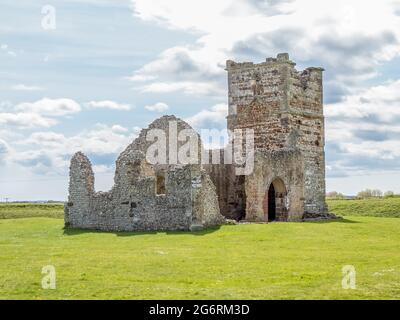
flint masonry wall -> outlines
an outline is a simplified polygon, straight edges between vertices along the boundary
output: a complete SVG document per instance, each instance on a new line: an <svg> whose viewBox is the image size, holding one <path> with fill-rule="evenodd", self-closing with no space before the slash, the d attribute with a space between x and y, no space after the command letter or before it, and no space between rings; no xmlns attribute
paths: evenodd
<svg viewBox="0 0 400 320"><path fill-rule="evenodd" d="M94 192L94 175L90 161L82 152L78 152L71 158L70 171L69 194L68 201L65 205L65 226L72 226L75 222L75 218L78 217L81 224L87 224L90 222L90 218L89 214L91 210L91 203ZM71 212L75 214L71 216L69 213ZM74 204L79 204L72 208Z"/></svg>
<svg viewBox="0 0 400 320"><path fill-rule="evenodd" d="M115 184L109 192L94 192L94 176L89 159L79 151L71 160L70 173L69 200L65 207L65 227L114 231L183 230L190 230L194 227L199 228L214 226L223 223L225 219L220 215L215 187L207 174L200 164L150 164L146 158L146 152L152 142L145 138L150 129L156 129L164 131L168 142L169 138L169 129L171 124L179 129L193 130L188 124L179 119L172 116L165 116L153 122L148 128L143 130L137 139L122 152L116 163ZM157 190L158 178L161 174L164 182L164 193L158 195ZM183 145L185 141L180 141L178 148Z"/></svg>
<svg viewBox="0 0 400 320"><path fill-rule="evenodd" d="M269 152L287 149L299 149L304 157L304 217L315 217L324 216L327 211L325 200L325 179L324 126L322 90L322 68L309 68L300 72L295 69L295 63L289 60L288 54L280 54L275 58L268 58L265 62L257 64L250 62L238 63L231 61L227 61L229 100L228 128L232 130L239 129L253 129L255 137L255 149ZM229 186L223 186L231 196L238 192L234 190ZM232 207L227 204L228 211L232 211ZM239 203L240 199L236 198L233 202ZM232 177L227 180L236 179Z"/></svg>
<svg viewBox="0 0 400 320"><path fill-rule="evenodd" d="M326 191L325 182L325 140L323 108L323 88L322 83L323 77L321 68L308 68L300 73L292 67L290 74L288 91L289 119L289 125L296 134L297 138L295 144L301 150L304 157L305 181L305 207L306 217L317 217L323 215L328 212L325 200Z"/></svg>

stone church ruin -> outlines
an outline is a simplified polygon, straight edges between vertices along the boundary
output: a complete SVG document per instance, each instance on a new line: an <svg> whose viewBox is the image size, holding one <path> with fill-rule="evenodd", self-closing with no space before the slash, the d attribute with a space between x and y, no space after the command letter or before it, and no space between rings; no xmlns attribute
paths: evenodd
<svg viewBox="0 0 400 320"><path fill-rule="evenodd" d="M95 192L93 171L89 159L80 151L71 158L68 201L65 205L65 227L118 231L173 230L195 230L223 224L226 218L254 222L287 221L330 218L325 201L325 170L322 68L308 68L303 71L297 71L288 54L284 53L258 64L249 62L239 63L227 60L229 109L227 119L230 143L224 149L208 151L204 149L200 136L189 124L173 116L164 116L156 120L147 128L121 153L117 160L113 188L107 192ZM244 165L226 161L231 150L236 150L238 146L233 140L236 131L252 131L252 155L245 154L246 163L251 160L251 171L237 174ZM159 140L153 134L165 133L164 149L159 149L153 154L164 155L165 162L149 161L149 152ZM182 155L176 155L177 150L186 149L187 141L181 137L181 132L185 132L185 136L192 140L189 160L184 163L178 161ZM209 161L212 154L218 154L219 162ZM171 134L171 124L175 125L177 134ZM171 145L171 141L176 141L176 145Z"/></svg>

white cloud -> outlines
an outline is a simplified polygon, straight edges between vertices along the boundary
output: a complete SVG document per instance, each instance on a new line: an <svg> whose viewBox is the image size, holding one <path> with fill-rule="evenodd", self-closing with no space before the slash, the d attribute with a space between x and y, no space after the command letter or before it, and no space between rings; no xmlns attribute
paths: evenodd
<svg viewBox="0 0 400 320"><path fill-rule="evenodd" d="M8 45L6 44L1 44L0 47L0 49L6 53L7 54L14 57L17 55L13 50L10 50Z"/></svg>
<svg viewBox="0 0 400 320"><path fill-rule="evenodd" d="M128 129L120 125L113 125L111 128L112 132L119 133L125 133L129 131Z"/></svg>
<svg viewBox="0 0 400 320"><path fill-rule="evenodd" d="M19 113L0 113L0 124L4 125L20 127L21 128L47 127L53 126L58 123L56 120L44 117L36 113L29 112L25 113L17 112Z"/></svg>
<svg viewBox="0 0 400 320"><path fill-rule="evenodd" d="M109 154L111 153L116 154L122 151L133 139L136 135L130 132L127 128L117 125L110 126L102 124L97 124L93 130L85 131L69 139L69 150L82 150L87 153L105 154Z"/></svg>
<svg viewBox="0 0 400 320"><path fill-rule="evenodd" d="M226 117L228 113L228 106L225 104L217 104L209 109L205 109L194 115L185 119L192 127L198 130L205 129L222 129L226 128Z"/></svg>
<svg viewBox="0 0 400 320"><path fill-rule="evenodd" d="M132 0L135 15L144 20L157 22L172 28L197 31L201 33L199 42L208 46L218 47L227 49L234 43L257 33L289 28L313 30L306 37L299 39L298 47L304 50L307 41L311 40L328 29L344 37L350 34L361 32L368 34L378 33L383 30L394 30L399 23L396 19L394 10L395 2L391 0L384 0L377 3L367 3L357 0L342 0L312 1L308 0L286 1L222 0L216 2L212 0L205 0L201 2L181 0L171 0L166 3L162 0ZM309 47L308 52L313 49Z"/></svg>
<svg viewBox="0 0 400 320"><path fill-rule="evenodd" d="M25 102L15 106L15 110L24 112L28 112L50 116L62 116L77 113L81 111L81 108L79 104L73 100L65 98L55 99L44 98L33 103L29 102Z"/></svg>
<svg viewBox="0 0 400 320"><path fill-rule="evenodd" d="M13 162L28 168L33 172L38 174L47 175L51 175L56 173L60 174L62 172L62 168L67 166L67 162L58 156L54 154L52 154L46 150L29 150L25 151L21 151L14 154L12 158ZM54 155L54 157L51 156Z"/></svg>
<svg viewBox="0 0 400 320"><path fill-rule="evenodd" d="M225 15L224 14L234 2L230 0L223 0L217 1L205 0L201 2L197 1L171 0L166 3L161 0L150 1L140 0L133 0L135 15L144 20L149 21L157 22L172 28L203 32L206 31L212 31L216 25L221 23L221 21L216 21Z"/></svg>
<svg viewBox="0 0 400 320"><path fill-rule="evenodd" d="M350 120L363 119L366 121L371 118L377 125L379 122L390 123L397 122L400 118L400 109L399 105L400 99L400 79L386 84L372 87L363 90L356 94L347 96L345 98L342 102L325 105L325 113L328 118L338 118Z"/></svg>
<svg viewBox="0 0 400 320"><path fill-rule="evenodd" d="M101 165L93 165L92 169L93 169L95 175L103 174L108 173L112 173L112 172L114 168L113 166Z"/></svg>
<svg viewBox="0 0 400 320"><path fill-rule="evenodd" d="M177 46L168 49L162 52L157 59L145 65L134 73L134 75L128 79L135 81L143 81L154 80L160 78L165 78L171 80L175 79L178 74L183 80L191 80L195 79L200 80L204 78L216 78L221 74L221 70L213 64L208 63L208 61L199 56L194 47L189 47Z"/></svg>
<svg viewBox="0 0 400 320"><path fill-rule="evenodd" d="M0 101L0 111L5 111L11 108L12 107L12 103L9 101Z"/></svg>
<svg viewBox="0 0 400 320"><path fill-rule="evenodd" d="M9 151L9 147L5 140L0 139L0 164L5 160L7 155Z"/></svg>
<svg viewBox="0 0 400 320"><path fill-rule="evenodd" d="M156 82L148 84L138 88L140 91L148 93L164 93L181 92L188 95L202 96L207 95L224 95L227 93L221 87L213 83L202 82L190 81L183 81L181 82Z"/></svg>
<svg viewBox="0 0 400 320"><path fill-rule="evenodd" d="M399 102L400 98L400 80L368 88L347 97L341 102L325 106L326 122L326 129L328 174L337 175L339 171L341 175L369 174L373 172L396 170L400 169L400 129L398 125L400 118Z"/></svg>
<svg viewBox="0 0 400 320"><path fill-rule="evenodd" d="M67 141L66 137L62 134L50 131L46 131L48 132L35 132L30 135L27 139L21 140L17 142L18 144L27 145L38 145L42 146L46 148L56 148L61 145L65 143Z"/></svg>
<svg viewBox="0 0 400 320"><path fill-rule="evenodd" d="M120 110L125 110L127 111L131 109L131 106L128 104L123 104L108 100L105 100L101 101L91 101L86 104L86 106L93 109L97 109L99 108L103 109Z"/></svg>
<svg viewBox="0 0 400 320"><path fill-rule="evenodd" d="M137 74L135 74L129 77L125 77L129 80L135 82L143 82L153 80L157 78L156 76L147 75L143 74L140 74L140 71L138 71Z"/></svg>
<svg viewBox="0 0 400 320"><path fill-rule="evenodd" d="M39 127L47 128L55 125L59 122L52 117L63 116L73 114L81 111L81 108L79 104L73 100L69 99L54 99L44 98L35 102L24 102L12 107L11 102L3 102L0 104L0 108L6 112L0 112L0 125L17 127L23 129L29 129Z"/></svg>
<svg viewBox="0 0 400 320"><path fill-rule="evenodd" d="M161 113L164 112L169 109L169 107L166 103L160 102L156 103L152 105L149 105L145 106L145 110L146 108L147 110Z"/></svg>
<svg viewBox="0 0 400 320"><path fill-rule="evenodd" d="M197 82L203 87L202 94L213 76L220 77L209 89L218 87L224 89L223 67L226 59L241 60L256 60L275 55L279 52L289 52L295 61L304 66L312 65L326 67L326 84L329 84L326 94L329 101L338 100L361 85L361 81L376 76L378 66L400 54L400 17L396 15L394 2L390 0L366 3L358 0L339 0L315 1L305 0L289 1L223 0L219 1L205 0L200 2L183 0L163 1L132 0L135 15L141 19L161 24L170 28L188 31L198 36L196 44L176 47L165 50L158 58L142 67L133 74L136 79L147 79L150 83L144 87L146 92L163 92L190 87L184 92L188 94L198 93L193 83ZM222 90L217 90L211 93L222 98Z"/></svg>
<svg viewBox="0 0 400 320"><path fill-rule="evenodd" d="M227 121L226 117L228 113L228 105L222 103L214 105L210 108L204 109L192 116L185 119L200 135L204 146L207 149L215 149L224 147L228 142Z"/></svg>
<svg viewBox="0 0 400 320"><path fill-rule="evenodd" d="M192 48L177 46L168 49L161 53L157 59L145 65L134 73L129 79L136 82L148 82L144 85L137 88L143 92L164 93L180 91L186 94L201 95L219 95L223 94L224 80L223 76L224 72L217 64L218 59L212 63L209 62L208 55L203 55L205 52Z"/></svg>
<svg viewBox="0 0 400 320"><path fill-rule="evenodd" d="M78 151L82 151L87 154L100 172L112 167L118 155L127 145L133 141L137 134L122 126L117 124L113 125L96 124L92 129L83 131L73 136L66 136L61 133L50 131L34 132L28 138L19 140L14 142L16 147L23 150L15 153L10 160L30 169L36 173L45 174L67 174L70 159L73 154Z"/></svg>
<svg viewBox="0 0 400 320"><path fill-rule="evenodd" d="M20 91L40 91L44 90L44 88L37 86L30 86L23 84L18 84L11 87L11 90Z"/></svg>
<svg viewBox="0 0 400 320"><path fill-rule="evenodd" d="M68 136L60 132L50 131L37 131L30 134L29 137L16 137L12 143L15 151L8 155L7 159L12 163L22 166L32 173L46 175L66 175L68 171L69 163L72 154L78 151L82 151L88 155L94 165L95 171L99 173L110 173L119 153L137 137L139 130L137 127L127 128L118 124L111 125L97 124L93 127L71 136ZM227 106L223 104L218 104L187 119L189 123L200 128L224 128L226 121ZM34 112L32 115L38 117L42 116ZM30 122L26 120L22 123L26 125Z"/></svg>

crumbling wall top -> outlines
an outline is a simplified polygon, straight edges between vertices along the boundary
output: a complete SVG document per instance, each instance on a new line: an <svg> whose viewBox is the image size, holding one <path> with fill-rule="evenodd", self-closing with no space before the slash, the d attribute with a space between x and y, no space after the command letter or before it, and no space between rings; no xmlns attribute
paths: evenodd
<svg viewBox="0 0 400 320"><path fill-rule="evenodd" d="M155 142L148 140L148 134L151 130L155 129L161 130L165 133L166 143L166 148L167 160L169 160L169 140L172 139L176 140L178 139L177 135L175 138L173 135L181 133L184 130L188 130L194 134L192 135L196 135L199 142L199 152L201 147L201 141L200 137L196 131L186 122L179 118L173 115L165 115L155 120L146 128L141 130L140 134L120 155L117 161L117 164L127 160L131 161L134 154L142 153L142 156L145 155L150 145ZM182 144L185 142L181 142L178 144Z"/></svg>
<svg viewBox="0 0 400 320"><path fill-rule="evenodd" d="M271 57L267 58L265 62L260 63L256 64L252 62L236 62L232 60L227 60L226 63L226 70L228 71L232 69L244 69L257 67L264 66L268 66L285 63L289 64L294 67L297 64L295 63L289 59L289 54L287 53L279 53L276 58Z"/></svg>
<svg viewBox="0 0 400 320"><path fill-rule="evenodd" d="M71 160L70 167L70 180L72 184L76 183L78 184L82 183L85 187L88 192L93 193L95 192L94 181L94 174L91 163L87 156L80 151L74 154Z"/></svg>
<svg viewBox="0 0 400 320"><path fill-rule="evenodd" d="M248 62L236 62L232 60L226 60L226 71L235 70L251 69L253 68L267 66L274 66L280 64L288 64L294 68L297 64L291 60L288 53L278 53L276 58L272 57L268 57L265 62L258 63ZM309 67L301 71L294 70L298 73L303 76L315 72L322 72L326 69L319 67Z"/></svg>

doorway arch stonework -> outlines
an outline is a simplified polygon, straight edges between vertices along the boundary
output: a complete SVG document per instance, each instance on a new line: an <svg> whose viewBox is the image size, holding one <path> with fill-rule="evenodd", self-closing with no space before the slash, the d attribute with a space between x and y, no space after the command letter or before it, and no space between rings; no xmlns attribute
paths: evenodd
<svg viewBox="0 0 400 320"><path fill-rule="evenodd" d="M303 219L304 211L304 160L300 151L291 149L291 150L255 152L254 171L246 177L245 189L246 195L246 221L261 221L266 222L272 219L268 219L268 194L271 184L273 185L275 194L276 221L299 221Z"/></svg>
<svg viewBox="0 0 400 320"><path fill-rule="evenodd" d="M265 221L271 222L274 221L287 221L288 217L288 211L287 204L288 206L287 195L287 191L284 183L281 178L277 177L273 181L269 183L264 195L263 206Z"/></svg>

